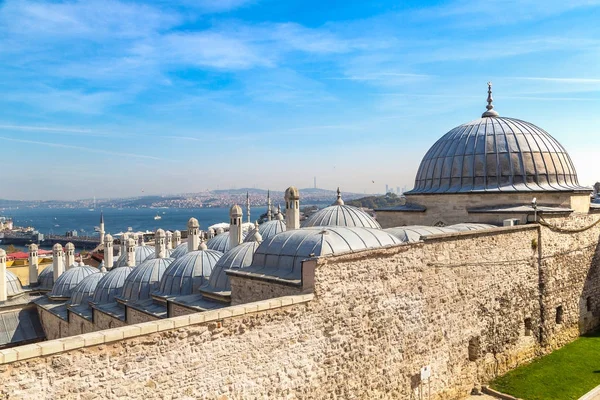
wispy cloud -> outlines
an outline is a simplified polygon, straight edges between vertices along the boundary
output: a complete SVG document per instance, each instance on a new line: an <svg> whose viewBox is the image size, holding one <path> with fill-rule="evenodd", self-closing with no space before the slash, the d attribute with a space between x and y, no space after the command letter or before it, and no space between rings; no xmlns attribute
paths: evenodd
<svg viewBox="0 0 600 400"><path fill-rule="evenodd" d="M147 155L131 153L118 152L108 151L100 149L57 143L12 138L10 137L0 136L0 140L4 140L13 142L37 145L51 147L69 149L113 156L128 157L143 159L164 161L177 163L177 159L168 159Z"/></svg>
<svg viewBox="0 0 600 400"><path fill-rule="evenodd" d="M60 133L92 133L92 130L88 129L84 129L65 127L52 127L38 126L16 125L0 125L0 129L5 130L33 131L51 132Z"/></svg>
<svg viewBox="0 0 600 400"><path fill-rule="evenodd" d="M536 81L557 83L580 84L600 84L600 78L567 78L545 77L512 77L508 79L522 80L531 81Z"/></svg>

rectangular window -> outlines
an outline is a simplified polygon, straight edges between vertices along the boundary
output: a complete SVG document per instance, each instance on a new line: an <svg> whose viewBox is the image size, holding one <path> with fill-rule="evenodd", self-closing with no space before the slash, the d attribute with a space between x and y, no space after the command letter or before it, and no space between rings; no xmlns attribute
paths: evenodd
<svg viewBox="0 0 600 400"><path fill-rule="evenodd" d="M524 322L525 332L525 336L531 336L532 332L532 322L531 318L525 318Z"/></svg>
<svg viewBox="0 0 600 400"><path fill-rule="evenodd" d="M556 324L562 324L563 322L563 306L561 305L556 308Z"/></svg>

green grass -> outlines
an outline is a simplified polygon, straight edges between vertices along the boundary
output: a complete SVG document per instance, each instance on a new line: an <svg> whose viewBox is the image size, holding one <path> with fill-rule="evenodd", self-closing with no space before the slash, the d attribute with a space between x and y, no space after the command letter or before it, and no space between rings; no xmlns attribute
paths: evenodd
<svg viewBox="0 0 600 400"><path fill-rule="evenodd" d="M558 350L527 365L520 367L493 381L491 387L502 392L527 400L576 400L589 391L600 384L600 333L584 336Z"/></svg>

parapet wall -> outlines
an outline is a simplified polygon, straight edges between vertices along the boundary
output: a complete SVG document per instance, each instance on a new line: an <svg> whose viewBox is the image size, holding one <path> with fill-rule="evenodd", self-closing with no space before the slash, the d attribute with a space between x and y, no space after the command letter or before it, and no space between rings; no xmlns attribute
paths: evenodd
<svg viewBox="0 0 600 400"><path fill-rule="evenodd" d="M596 225L581 232L563 232L535 225L436 236L424 242L315 259L314 294L283 297L102 331L0 351L0 396L11 398L115 398L312 398L415 398L426 385L420 381L420 368L430 365L432 399L457 399L466 395L475 383L482 383L565 342L597 325L598 303L597 247L600 227ZM559 223L570 229L589 225L595 219L587 216L575 216ZM559 324L554 313L559 301L564 310ZM250 294L262 297L269 291L262 287ZM592 308L582 313L581 303Z"/></svg>

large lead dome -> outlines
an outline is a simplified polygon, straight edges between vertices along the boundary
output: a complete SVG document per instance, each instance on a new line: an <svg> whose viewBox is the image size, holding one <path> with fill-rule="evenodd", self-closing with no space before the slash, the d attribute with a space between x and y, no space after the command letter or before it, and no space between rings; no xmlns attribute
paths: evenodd
<svg viewBox="0 0 600 400"><path fill-rule="evenodd" d="M480 118L452 129L432 146L423 159L418 170L414 189L406 194L486 192L572 191L587 189L580 186L574 166L566 150L552 136L542 129L530 123L517 119L500 117L493 109L490 84L487 110Z"/></svg>

